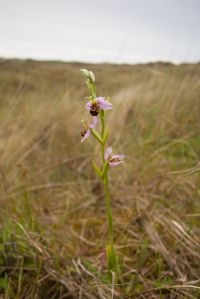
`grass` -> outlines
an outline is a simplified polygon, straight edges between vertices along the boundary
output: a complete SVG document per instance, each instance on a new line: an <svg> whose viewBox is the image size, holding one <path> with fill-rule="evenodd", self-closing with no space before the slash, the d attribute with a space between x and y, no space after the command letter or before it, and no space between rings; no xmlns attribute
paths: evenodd
<svg viewBox="0 0 200 299"><path fill-rule="evenodd" d="M200 298L200 225L200 180L199 176L200 138L200 100L200 64L175 65L160 63L133 66L125 65L85 65L81 63L42 62L1 59L0 64L0 208L0 298L11 299L114 298L186 298ZM111 171L111 195L114 220L114 237L118 256L120 261L121 271L118 285L112 285L107 278L105 251L104 246L107 234L103 189L93 171L91 163L92 158L96 158L98 149L94 144L92 138L83 144L80 143L81 119L87 116L84 106L87 93L82 77L79 72L80 67L90 69L96 74L98 95L110 96L114 109L108 116L112 134L111 144L117 153L125 153L128 157L123 167Z"/></svg>

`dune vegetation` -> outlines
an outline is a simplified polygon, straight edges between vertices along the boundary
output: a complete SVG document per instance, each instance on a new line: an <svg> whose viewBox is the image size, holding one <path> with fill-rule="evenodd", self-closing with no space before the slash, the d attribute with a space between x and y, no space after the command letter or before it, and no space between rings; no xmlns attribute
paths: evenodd
<svg viewBox="0 0 200 299"><path fill-rule="evenodd" d="M161 62L142 65L125 65L46 62L27 60L12 60L0 59L0 249L0 299L48 299L143 298L153 299L200 298L200 119L200 64L188 64L176 65ZM85 107L87 91L79 68L91 69L95 74L98 96L108 96L113 104L113 110L107 114L110 131L110 141L115 151L126 155L125 162L121 166L111 169L109 177L113 216L115 249L119 258L120 272L118 283L113 284L108 280L105 253L105 242L107 235L107 224L103 188L92 167L91 161L97 157L99 149L92 137L81 144L81 119L88 116Z"/></svg>

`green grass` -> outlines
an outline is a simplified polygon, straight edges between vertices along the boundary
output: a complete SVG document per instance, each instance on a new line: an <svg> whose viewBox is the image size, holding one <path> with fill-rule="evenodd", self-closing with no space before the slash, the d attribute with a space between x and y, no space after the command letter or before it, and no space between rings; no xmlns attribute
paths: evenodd
<svg viewBox="0 0 200 299"><path fill-rule="evenodd" d="M10 299L119 298L200 298L200 245L200 177L199 159L200 155L200 79L200 64L175 65L159 63L132 66L103 64L95 65L86 65L79 63L46 62L11 60L2 60L0 64L0 219L0 298ZM116 153L123 153L128 156L123 166L112 170L110 174L112 207L114 220L114 237L121 270L118 285L112 286L107 276L105 250L104 246L107 235L106 215L102 187L93 171L91 161L97 157L98 149L91 138L84 143L80 144L81 119L88 116L84 108L87 92L83 79L79 72L80 67L90 69L96 74L98 95L109 96L114 108L108 115L111 134L110 144Z"/></svg>

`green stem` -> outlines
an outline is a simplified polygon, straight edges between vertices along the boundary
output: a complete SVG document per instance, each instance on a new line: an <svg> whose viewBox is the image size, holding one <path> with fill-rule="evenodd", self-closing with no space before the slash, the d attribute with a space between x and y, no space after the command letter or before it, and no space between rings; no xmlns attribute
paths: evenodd
<svg viewBox="0 0 200 299"><path fill-rule="evenodd" d="M110 195L109 191L108 172L106 171L103 178L104 182L105 198L106 208L107 212L108 232L108 242L106 248L107 257L108 261L108 270L110 271L114 271L116 275L118 272L118 267L117 258L114 247L113 232L113 220L111 206ZM110 280L112 280L112 276L111 272L108 272Z"/></svg>
<svg viewBox="0 0 200 299"><path fill-rule="evenodd" d="M104 141L105 124L104 121L104 111L102 110L100 111L101 127L101 136ZM101 144L101 148L102 160L103 166L105 162L104 153L105 155L105 144Z"/></svg>
<svg viewBox="0 0 200 299"><path fill-rule="evenodd" d="M109 243L113 248L113 225L112 214L110 200L110 196L108 186L108 175L107 170L104 175L104 182L105 198L107 212L108 228L108 239Z"/></svg>
<svg viewBox="0 0 200 299"><path fill-rule="evenodd" d="M118 269L117 264L116 253L115 255L113 236L113 220L111 206L110 196L109 189L108 172L108 168L107 166L103 175L104 188L105 196L105 201L107 213L108 231L108 242L106 248L107 252L108 266L108 270L117 272ZM104 141L105 126L104 113L104 111L103 110L100 111L101 127L101 136ZM101 146L102 162L104 166L105 164L105 157L104 159L105 151L105 145L104 142Z"/></svg>

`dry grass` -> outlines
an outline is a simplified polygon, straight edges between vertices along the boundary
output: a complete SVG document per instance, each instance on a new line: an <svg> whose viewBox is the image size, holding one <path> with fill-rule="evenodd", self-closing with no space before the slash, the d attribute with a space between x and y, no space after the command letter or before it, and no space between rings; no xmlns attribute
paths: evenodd
<svg viewBox="0 0 200 299"><path fill-rule="evenodd" d="M200 184L199 177L200 137L199 133L200 123L200 65L185 65L177 66L161 63L135 66L121 65L84 65L77 63L42 62L10 60L0 60L0 101L1 105L0 118L1 123L0 136L0 228L0 298L52 299L73 298L162 298L166 299L185 298L200 298L200 229L199 225L200 213ZM107 226L102 186L94 175L90 160L98 155L98 149L91 139L81 145L80 141L81 119L87 116L84 105L87 92L79 70L83 67L92 69L96 75L98 95L110 96L115 109L108 115L111 131L110 142L117 153L124 153L128 156L123 167L112 170L110 177L116 248L121 267L121 273L118 285L111 285L107 278L104 246Z"/></svg>

